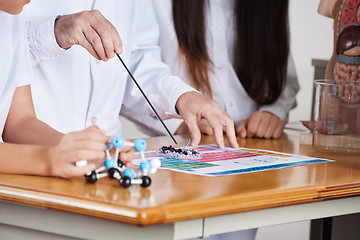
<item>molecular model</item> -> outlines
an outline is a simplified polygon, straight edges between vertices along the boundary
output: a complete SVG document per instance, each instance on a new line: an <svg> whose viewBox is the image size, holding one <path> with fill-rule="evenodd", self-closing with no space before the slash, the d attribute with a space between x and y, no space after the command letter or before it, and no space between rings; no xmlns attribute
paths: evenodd
<svg viewBox="0 0 360 240"><path fill-rule="evenodd" d="M156 172L159 167L161 166L161 162L158 158L154 158L150 160L146 160L144 154L145 149L146 151L146 142L142 139L137 139L134 143L126 141L123 137L114 137L112 141L107 144L106 153L106 159L103 166L85 175L85 178L88 183L94 183L100 178L108 176L112 179L117 179L122 187L127 188L133 184L137 184L145 188L151 185L151 179L147 174L152 174ZM142 160L138 169L126 168L123 162L119 158L119 151L125 146L129 146L134 147L135 151L139 152ZM86 160L82 160L76 163L77 166L83 166L87 164ZM110 150L112 147L115 148L115 156L113 159L110 155Z"/></svg>

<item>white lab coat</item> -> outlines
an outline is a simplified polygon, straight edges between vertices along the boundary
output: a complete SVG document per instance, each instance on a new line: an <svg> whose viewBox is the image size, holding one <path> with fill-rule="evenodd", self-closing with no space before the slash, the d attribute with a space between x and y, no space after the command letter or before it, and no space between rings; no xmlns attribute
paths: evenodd
<svg viewBox="0 0 360 240"><path fill-rule="evenodd" d="M25 18L23 14L17 15L11 15L1 11L0 12L0 72L0 142L2 142L2 137L3 130L8 114L11 103L16 87L21 86L28 85L31 78L31 69L28 46L26 37L25 24Z"/></svg>
<svg viewBox="0 0 360 240"><path fill-rule="evenodd" d="M150 1L129 0L110 0L106 1L94 0L64 0L60 1L38 0L29 4L28 15L29 26L28 31L29 42L34 66L34 83L31 87L34 101L35 110L39 119L45 122L57 130L64 133L83 129L94 123L111 135L121 135L121 124L118 117L122 105L149 118L155 117L151 109L128 75L118 58L115 57L107 62L98 61L83 48L75 45L66 51L58 47L53 32L55 16L88 10L97 9L117 28L123 43L122 59L126 63L156 109L162 117L170 116L179 116L175 110L175 104L179 96L186 92L195 90L176 77L170 76L170 69L160 61L160 49L157 45L158 35L158 28Z"/></svg>
<svg viewBox="0 0 360 240"><path fill-rule="evenodd" d="M287 79L287 84L278 100L274 104L259 106L249 97L238 78L232 65L233 59L234 41L233 0L211 0L206 10L206 33L207 47L210 59L214 65L214 72L209 74L210 82L213 92L213 97L232 118L236 125L248 117L255 111L267 111L273 113L281 119L287 122L288 113L296 104L295 94L300 90L293 61L289 56ZM152 0L154 9L156 14L160 29L159 45L162 50L161 56L163 61L169 65L171 69L171 73L190 83L187 75L184 59L180 57L178 50L178 43L172 19L172 5L170 0ZM164 135L166 133L156 121L149 119L146 121L138 121L138 119L143 117L125 109L121 111L134 121L139 122L140 130L150 135ZM170 131L175 132L182 121L181 119L171 119L164 122L168 125Z"/></svg>

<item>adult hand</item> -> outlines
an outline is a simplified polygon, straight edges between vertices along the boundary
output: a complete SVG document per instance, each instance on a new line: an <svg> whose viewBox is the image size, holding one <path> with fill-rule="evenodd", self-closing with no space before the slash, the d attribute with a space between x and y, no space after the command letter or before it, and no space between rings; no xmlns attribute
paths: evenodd
<svg viewBox="0 0 360 240"><path fill-rule="evenodd" d="M275 115L269 112L256 111L248 118L240 122L236 129L236 131L241 138L249 137L249 138L253 137L262 138L280 138L282 134L285 124L286 123Z"/></svg>
<svg viewBox="0 0 360 240"><path fill-rule="evenodd" d="M104 160L105 155L106 143L108 139L105 134L105 132L101 130L96 126L92 126L80 132L73 132L63 136L60 142L57 146L51 148L49 154L51 175L65 178L69 178L77 176L81 176L96 169L96 161L100 161ZM74 163L84 159L94 162L82 167L77 167Z"/></svg>
<svg viewBox="0 0 360 240"><path fill-rule="evenodd" d="M213 135L214 133L212 128L209 123L206 119L202 119L198 122L198 126L199 128L201 133L204 134L209 135Z"/></svg>
<svg viewBox="0 0 360 240"><path fill-rule="evenodd" d="M176 104L176 106L180 114L183 118L189 130L191 137L192 141L191 146L196 146L199 144L201 137L201 133L199 128L198 123L201 119L206 119L213 132L214 136L216 142L220 148L225 148L224 141L223 133L225 129L225 131L232 147L239 148L236 138L234 123L232 119L228 115L221 107L218 103L196 92L187 92L180 96Z"/></svg>
<svg viewBox="0 0 360 240"><path fill-rule="evenodd" d="M201 133L204 134L209 135L213 135L213 130L210 126L207 120L206 119L202 119L198 122L198 126L199 128ZM180 134L188 134L189 132L189 131L185 123L183 121L182 123L175 132L176 135Z"/></svg>
<svg viewBox="0 0 360 240"><path fill-rule="evenodd" d="M107 61L115 55L114 51L119 54L122 52L122 43L119 35L115 27L97 10L85 11L78 13L62 16L56 20L54 30L56 40L59 46L66 49L74 45L80 45L89 51L96 59L100 60Z"/></svg>

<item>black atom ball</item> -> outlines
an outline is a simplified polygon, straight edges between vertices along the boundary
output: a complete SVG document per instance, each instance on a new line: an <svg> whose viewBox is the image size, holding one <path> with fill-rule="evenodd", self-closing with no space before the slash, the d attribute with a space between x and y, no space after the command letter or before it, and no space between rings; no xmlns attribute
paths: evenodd
<svg viewBox="0 0 360 240"><path fill-rule="evenodd" d="M119 181L120 185L124 188L128 188L131 184L131 179L129 177L125 176L123 176Z"/></svg>
<svg viewBox="0 0 360 240"><path fill-rule="evenodd" d="M124 163L120 160L118 159L117 163L120 168L122 168L124 165Z"/></svg>
<svg viewBox="0 0 360 240"><path fill-rule="evenodd" d="M141 186L145 188L151 185L151 178L148 176L142 176L141 179L143 180Z"/></svg>
<svg viewBox="0 0 360 240"><path fill-rule="evenodd" d="M85 178L88 183L95 183L98 179L97 180L97 175L95 171L92 171L89 175L85 175Z"/></svg>
<svg viewBox="0 0 360 240"><path fill-rule="evenodd" d="M120 171L118 169L114 168L110 168L108 171L108 175L111 179L115 179L114 175L117 173L118 173L120 177Z"/></svg>

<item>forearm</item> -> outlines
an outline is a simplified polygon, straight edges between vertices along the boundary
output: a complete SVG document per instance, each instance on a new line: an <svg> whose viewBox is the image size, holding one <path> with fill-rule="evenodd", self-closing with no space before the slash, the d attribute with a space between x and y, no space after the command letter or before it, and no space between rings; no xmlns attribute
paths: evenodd
<svg viewBox="0 0 360 240"><path fill-rule="evenodd" d="M19 174L25 174L47 176L51 175L50 161L49 157L50 147L39 146L25 145L5 143L0 143L0 173Z"/></svg>
<svg viewBox="0 0 360 240"><path fill-rule="evenodd" d="M50 146L54 146L58 144L63 136L63 134L55 130L43 122L39 120L35 117L29 117L20 122L15 123L7 122L4 129L3 136L3 140L8 143L29 144L41 145Z"/></svg>
<svg viewBox="0 0 360 240"><path fill-rule="evenodd" d="M29 84L25 86L18 87L15 92L13 96L12 102L7 118L4 128L2 137L5 142L27 144L35 144L51 146L58 144L63 135L44 123L37 119L34 108L32 102L32 98Z"/></svg>
<svg viewBox="0 0 360 240"><path fill-rule="evenodd" d="M105 156L106 143L109 141L104 132L94 125L82 131L70 133L61 138L60 143L53 147L29 145L25 145L6 143L0 143L0 173L23 174L46 176L54 176L66 178L69 178L77 176L82 176L87 173L93 171L96 167L96 163L103 161ZM89 161L88 165L81 167L77 167L75 163L84 159ZM131 155L127 154L127 158L131 158Z"/></svg>

